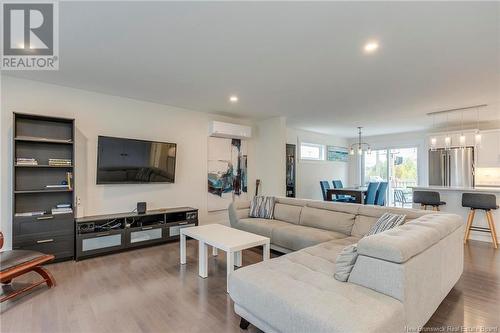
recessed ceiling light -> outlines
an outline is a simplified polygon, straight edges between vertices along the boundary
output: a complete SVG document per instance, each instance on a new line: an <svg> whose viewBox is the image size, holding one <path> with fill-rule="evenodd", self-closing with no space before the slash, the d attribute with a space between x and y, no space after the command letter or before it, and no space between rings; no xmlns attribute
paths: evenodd
<svg viewBox="0 0 500 333"><path fill-rule="evenodd" d="M367 42L364 46L364 51L367 53L372 53L378 49L379 47L379 45L377 41L369 41L371 42Z"/></svg>
<svg viewBox="0 0 500 333"><path fill-rule="evenodd" d="M234 95L232 95L229 97L229 101L232 103L234 103L238 102L238 96Z"/></svg>

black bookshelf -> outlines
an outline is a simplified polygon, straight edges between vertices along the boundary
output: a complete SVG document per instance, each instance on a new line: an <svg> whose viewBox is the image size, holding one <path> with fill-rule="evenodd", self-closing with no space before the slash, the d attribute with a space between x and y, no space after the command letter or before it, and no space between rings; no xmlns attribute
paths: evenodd
<svg viewBox="0 0 500 333"><path fill-rule="evenodd" d="M14 113L13 137L13 249L28 249L56 255L56 260L74 259L74 244L75 230L74 213L53 214L52 209L59 204L70 204L74 210L74 183L75 179L74 164L74 119L50 117L28 114ZM51 165L48 159L64 159L72 161L70 165ZM33 159L37 162L36 166L19 163L18 158ZM69 180L67 175L71 175L68 187L47 187L47 185L61 185ZM34 212L44 212L43 214L29 215Z"/></svg>

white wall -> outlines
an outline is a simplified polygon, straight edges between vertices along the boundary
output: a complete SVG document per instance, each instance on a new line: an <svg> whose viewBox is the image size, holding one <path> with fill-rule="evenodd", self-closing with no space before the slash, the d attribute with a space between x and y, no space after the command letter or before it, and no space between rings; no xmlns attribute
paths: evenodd
<svg viewBox="0 0 500 333"><path fill-rule="evenodd" d="M31 113L72 118L76 118L76 150L75 167L76 195L81 201L81 206L77 211L78 216L132 211L138 201L146 201L149 208L155 208L179 206L191 206L200 209L200 223L220 222L226 219L227 212L215 214L207 212L207 148L208 124L211 119L249 124L248 121L226 118L179 108L81 90L3 76L1 82L2 86L1 121L1 228L6 236L6 248L10 247L11 241L12 197L12 112ZM176 182L172 184L108 185L96 185L97 135L102 135L172 142L176 142L178 146L176 176ZM249 141L249 192L253 194L255 181L254 139Z"/></svg>
<svg viewBox="0 0 500 333"><path fill-rule="evenodd" d="M263 195L284 196L286 191L286 119L282 117L276 117L259 121L256 125L255 155L256 157L256 179L261 179L259 194Z"/></svg>
<svg viewBox="0 0 500 333"><path fill-rule="evenodd" d="M419 185L423 186L428 184L428 146L427 137L425 132L411 132L405 133L365 137L362 138L364 143L365 142L371 145L372 150L390 148L399 148L418 147L418 181ZM363 185L360 180L361 164L357 154L350 159L349 175L350 185L355 186ZM350 144L357 142L357 139L351 139L349 143Z"/></svg>
<svg viewBox="0 0 500 333"><path fill-rule="evenodd" d="M296 197L303 198L323 200L319 183L322 179L330 182L335 179L341 179L344 185L349 183L349 177L348 173L349 163L344 162L320 161L313 161L301 160L298 152L297 155L296 182ZM346 147L348 143L347 139L327 135L306 131L291 128L287 128L287 143L296 145L298 150L300 146L300 142L313 143L336 146Z"/></svg>

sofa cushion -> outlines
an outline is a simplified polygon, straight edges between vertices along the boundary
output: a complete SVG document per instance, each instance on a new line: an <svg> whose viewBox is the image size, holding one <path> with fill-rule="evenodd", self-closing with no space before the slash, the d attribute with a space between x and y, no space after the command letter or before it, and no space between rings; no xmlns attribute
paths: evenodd
<svg viewBox="0 0 500 333"><path fill-rule="evenodd" d="M378 234L373 235L362 238L358 243L358 254L367 256L397 263L403 263L435 244L444 237L463 225L462 218L454 214L436 214L421 217L403 225Z"/></svg>
<svg viewBox="0 0 500 333"><path fill-rule="evenodd" d="M300 224L306 226L318 228L333 231L339 232L347 235L351 234L352 227L354 223L355 215L353 214L346 213L323 209L314 208L308 207L303 207L300 219Z"/></svg>
<svg viewBox="0 0 500 333"><path fill-rule="evenodd" d="M425 215L432 214L432 211L426 211L422 210L401 208L391 207L384 207L369 205L360 205L358 211L351 233L352 236L358 237L362 237L368 234L370 229L378 220L383 214L387 212L397 214L402 214L406 215L405 223Z"/></svg>
<svg viewBox="0 0 500 333"><path fill-rule="evenodd" d="M357 215L355 219L351 233L351 236L360 237L364 237L369 231L372 225L373 225L378 221L379 217L374 217L362 215Z"/></svg>
<svg viewBox="0 0 500 333"><path fill-rule="evenodd" d="M324 201L319 201L311 200L306 203L307 207L329 210L357 215L359 209L359 205L358 204L348 203L332 202Z"/></svg>
<svg viewBox="0 0 500 333"><path fill-rule="evenodd" d="M299 224L300 217L302 208L301 206L289 205L288 204L276 203L274 209L274 219L280 220L291 223L295 224Z"/></svg>
<svg viewBox="0 0 500 333"><path fill-rule="evenodd" d="M378 218L382 216L385 213L391 213L395 214L406 215L407 221L418 218L422 216L435 213L435 212L417 209L402 208L394 207L379 206L369 205L359 205L358 215L361 215Z"/></svg>
<svg viewBox="0 0 500 333"><path fill-rule="evenodd" d="M276 202L279 203L289 205L298 206L302 207L307 205L308 202L311 202L311 200L307 199L302 199L283 197L276 197Z"/></svg>
<svg viewBox="0 0 500 333"><path fill-rule="evenodd" d="M273 219L253 218L247 218L243 219L239 219L238 228L242 230L246 231L263 236L271 238L271 234L274 228L279 228L288 226L292 225L289 223Z"/></svg>
<svg viewBox="0 0 500 333"><path fill-rule="evenodd" d="M344 247L331 241L283 256L238 269L229 276L229 294L236 304L270 327L276 332L318 332L404 332L404 315L403 304L395 299L367 288L350 283L339 282L333 278L336 255Z"/></svg>
<svg viewBox="0 0 500 333"><path fill-rule="evenodd" d="M271 240L272 243L281 247L295 251L314 245L334 239L343 238L347 237L347 235L332 231L298 225L289 225L288 226L273 230Z"/></svg>

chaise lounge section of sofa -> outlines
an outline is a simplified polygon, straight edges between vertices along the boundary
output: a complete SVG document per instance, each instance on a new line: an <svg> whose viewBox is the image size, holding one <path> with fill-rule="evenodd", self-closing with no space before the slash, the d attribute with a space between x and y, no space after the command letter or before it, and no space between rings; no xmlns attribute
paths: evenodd
<svg viewBox="0 0 500 333"><path fill-rule="evenodd" d="M271 237L272 247L288 254L274 259L238 269L229 277L229 293L235 304L235 313L266 332L402 332L419 329L427 322L441 302L458 280L463 270L463 222L458 215L403 209L280 198L276 200L274 221L248 218L249 203L239 203L230 207L230 220L233 227ZM334 279L336 256L346 246L357 242L359 256L347 283ZM402 226L374 235L363 237L383 213L388 211L407 215L407 222Z"/></svg>

